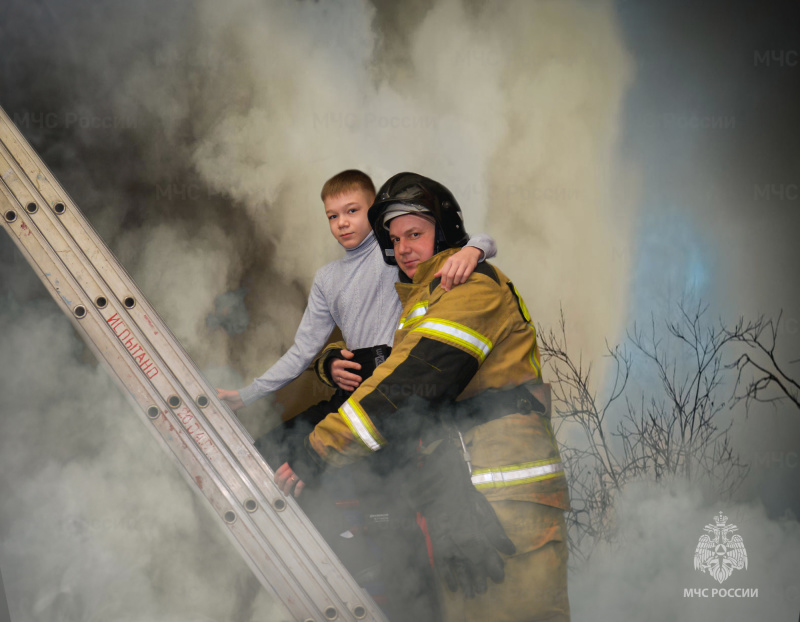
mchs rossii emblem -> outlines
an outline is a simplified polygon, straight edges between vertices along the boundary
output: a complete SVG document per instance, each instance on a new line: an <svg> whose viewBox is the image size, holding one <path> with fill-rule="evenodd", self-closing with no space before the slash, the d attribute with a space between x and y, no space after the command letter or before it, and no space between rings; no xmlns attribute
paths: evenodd
<svg viewBox="0 0 800 622"><path fill-rule="evenodd" d="M738 535L732 535L739 527L726 524L728 517L720 513L715 518L715 523L706 525L703 530L708 533L699 538L694 557L694 568L708 573L721 584L728 579L734 570L746 569L748 561L742 537Z"/></svg>

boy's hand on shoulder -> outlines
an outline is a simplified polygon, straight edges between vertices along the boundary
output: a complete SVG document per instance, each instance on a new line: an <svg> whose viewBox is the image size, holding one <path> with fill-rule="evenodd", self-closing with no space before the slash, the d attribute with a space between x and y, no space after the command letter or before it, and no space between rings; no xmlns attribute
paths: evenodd
<svg viewBox="0 0 800 622"><path fill-rule="evenodd" d="M360 370L362 366L358 363L350 360L355 356L350 350L342 349L341 354L345 359L337 359L331 362L331 380L342 389L348 391L353 391L358 387L361 382L361 377L349 370Z"/></svg>
<svg viewBox="0 0 800 622"><path fill-rule="evenodd" d="M228 405L234 411L244 408L245 405L238 391L236 390L226 390L217 388L217 397Z"/></svg>
<svg viewBox="0 0 800 622"><path fill-rule="evenodd" d="M464 283L472 273L477 266L480 260L483 255L483 251L475 247L468 246L463 248L459 251L447 259L441 270L436 273L433 277L440 277L441 281L440 286L446 291L450 291L453 287Z"/></svg>

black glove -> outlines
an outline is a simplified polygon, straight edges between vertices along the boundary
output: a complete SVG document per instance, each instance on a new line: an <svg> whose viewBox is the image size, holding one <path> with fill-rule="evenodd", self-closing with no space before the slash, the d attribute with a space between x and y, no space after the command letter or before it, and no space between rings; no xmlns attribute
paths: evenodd
<svg viewBox="0 0 800 622"><path fill-rule="evenodd" d="M425 516L436 566L443 575L450 590L455 592L460 585L468 599L487 590L487 577L498 583L504 580L504 562L497 551L510 555L515 554L516 548L505 532L489 502L474 486L460 447L451 440L444 439L431 455L425 456L423 464L412 479L410 493L411 503Z"/></svg>

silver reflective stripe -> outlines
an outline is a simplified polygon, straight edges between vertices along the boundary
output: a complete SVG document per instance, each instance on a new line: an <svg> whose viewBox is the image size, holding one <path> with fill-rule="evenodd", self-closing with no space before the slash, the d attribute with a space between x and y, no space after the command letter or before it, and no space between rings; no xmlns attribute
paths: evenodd
<svg viewBox="0 0 800 622"><path fill-rule="evenodd" d="M520 480L527 480L553 474L563 471L563 466L560 461L549 464L508 470L496 470L480 472L472 476L472 483L476 486L490 484L502 486L516 483Z"/></svg>
<svg viewBox="0 0 800 622"><path fill-rule="evenodd" d="M426 314L428 310L428 306L424 305L415 309L410 312L406 318L406 322L407 322L415 318Z"/></svg>
<svg viewBox="0 0 800 622"><path fill-rule="evenodd" d="M491 351L492 345L490 341L479 334L465 326L452 322L444 320L429 320L422 323L412 331L416 331L435 334L448 340L466 346L476 352L482 361Z"/></svg>
<svg viewBox="0 0 800 622"><path fill-rule="evenodd" d="M422 316L427 314L428 308L427 301L414 306L407 316L401 319L398 325L397 330L402 329L405 325L409 323L414 319Z"/></svg>
<svg viewBox="0 0 800 622"><path fill-rule="evenodd" d="M381 450L381 444L370 432L362 420L360 415L349 400L342 405L340 410L350 426L366 446L374 452Z"/></svg>

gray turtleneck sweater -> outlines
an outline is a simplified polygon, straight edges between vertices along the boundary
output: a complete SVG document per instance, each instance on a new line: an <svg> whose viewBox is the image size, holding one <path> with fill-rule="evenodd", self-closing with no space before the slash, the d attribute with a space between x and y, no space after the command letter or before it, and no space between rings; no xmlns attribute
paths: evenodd
<svg viewBox="0 0 800 622"><path fill-rule="evenodd" d="M286 385L305 371L326 343L335 326L339 326L349 350L391 343L403 308L393 285L398 281L398 267L385 264L377 239L371 232L358 247L346 250L345 256L324 266L315 274L307 306L291 347L272 367L248 386L238 390L246 406ZM496 256L496 245L490 236L482 234L471 239L468 244L482 250L486 259Z"/></svg>

